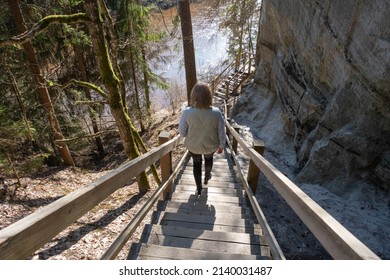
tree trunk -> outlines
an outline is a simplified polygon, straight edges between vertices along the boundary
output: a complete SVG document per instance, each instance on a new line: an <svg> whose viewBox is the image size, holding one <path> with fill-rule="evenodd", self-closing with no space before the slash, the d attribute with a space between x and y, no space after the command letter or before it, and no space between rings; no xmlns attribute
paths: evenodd
<svg viewBox="0 0 390 280"><path fill-rule="evenodd" d="M235 64L236 71L238 71L241 64L241 60L243 59L243 46L244 26L245 23L244 20L244 14L246 1L240 1L239 4L239 43L239 47L238 52L236 55L236 66Z"/></svg>
<svg viewBox="0 0 390 280"><path fill-rule="evenodd" d="M74 49L79 70L81 78L86 81L87 73L84 56L82 52L81 46L74 46ZM95 114L94 113L96 110L96 105L92 105L88 107L88 109L90 118L94 134L98 134L99 133L99 129ZM104 149L101 137L96 135L95 139L96 145L98 152L99 157L102 157L104 154ZM84 87L84 92L86 96L86 98L90 101L92 101L90 90Z"/></svg>
<svg viewBox="0 0 390 280"><path fill-rule="evenodd" d="M140 125L141 131L141 133L145 131L146 130L144 125L143 122L143 118L141 106L140 101L140 94L138 88L138 83L136 73L137 70L136 70L133 52L134 51L130 50L130 63L132 72L132 76L134 88L134 93L136 104L136 111L138 116L138 120Z"/></svg>
<svg viewBox="0 0 390 280"><path fill-rule="evenodd" d="M126 152L127 156L131 159L137 158L140 154L136 144L135 138L137 134L132 135L134 131L136 132L135 128L132 123L126 109L123 105L122 94L118 77L114 70L120 68L112 66L115 61L111 61L105 35L103 24L103 7L99 5L100 1L86 0L84 3L87 14L91 17L91 21L88 25L91 38L97 61L99 65L100 71L104 85L108 92L108 100L107 100L119 131L120 136ZM149 182L145 172L142 172L137 178L140 193L149 190Z"/></svg>
<svg viewBox="0 0 390 280"><path fill-rule="evenodd" d="M55 140L63 140L64 138L58 121L55 112L49 93L44 80L34 48L30 40L23 44L24 51L27 58L29 62L29 66L34 78L34 80L37 85L37 89L40 95L41 101L46 112L48 120L53 132ZM16 24L17 29L20 34L26 32L27 30L21 10L19 0L8 0L9 6L14 19ZM57 147L59 151L61 157L66 164L70 166L75 166L74 162L69 150L65 142L57 142Z"/></svg>
<svg viewBox="0 0 390 280"><path fill-rule="evenodd" d="M31 132L31 128L27 117L26 108L23 102L21 94L16 80L14 76L10 70L8 69L7 68L7 72L13 87L15 95L19 105L21 116L26 127L27 133L27 138L30 143L30 145L33 141L33 137Z"/></svg>
<svg viewBox="0 0 390 280"><path fill-rule="evenodd" d="M149 86L149 80L147 71L146 66L147 68L146 58L146 54L145 47L142 47L142 51L143 67L144 84L145 96L145 105L146 113L148 121L147 124L149 128L151 121L151 119L152 115L151 110L150 91Z"/></svg>
<svg viewBox="0 0 390 280"><path fill-rule="evenodd" d="M129 114L128 110L128 106L126 102L126 88L125 81L122 75L122 72L117 61L119 61L118 52L119 48L117 38L113 21L110 15L105 1L101 0L97 0L98 3L95 5L100 5L101 12L104 19L104 27L105 37L106 42L110 42L108 46L106 43L106 47L109 51L110 56L114 73L118 76L122 103L126 114Z"/></svg>
<svg viewBox="0 0 390 280"><path fill-rule="evenodd" d="M183 43L184 59L186 78L187 90L187 94L188 104L190 104L190 97L193 86L197 83L196 70L195 57L193 37L191 16L190 9L190 4L189 0L177 0L178 8L181 22L181 26Z"/></svg>
<svg viewBox="0 0 390 280"><path fill-rule="evenodd" d="M144 87L145 106L147 121L147 127L150 127L152 114L151 109L150 93L149 82L149 77L147 69L146 52L145 42L142 42L141 50L142 64L144 83L143 81ZM142 1L140 0L136 0L137 5L142 5Z"/></svg>

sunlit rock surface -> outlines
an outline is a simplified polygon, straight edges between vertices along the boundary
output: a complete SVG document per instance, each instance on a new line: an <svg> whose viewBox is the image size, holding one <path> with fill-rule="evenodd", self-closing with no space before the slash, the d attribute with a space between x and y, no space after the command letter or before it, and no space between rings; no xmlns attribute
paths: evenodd
<svg viewBox="0 0 390 280"><path fill-rule="evenodd" d="M258 45L257 69L253 83L248 89L248 93L241 98L235 110L236 114L247 110L248 117L262 124L258 137L265 139L267 146L282 145L293 147L296 157L294 165L297 181L323 184L335 180L340 182L340 187L348 188L354 180L361 179L374 183L385 189L390 189L390 0L344 0L312 1L300 0L263 0L263 10ZM255 98L256 102L251 102L250 98Z"/></svg>

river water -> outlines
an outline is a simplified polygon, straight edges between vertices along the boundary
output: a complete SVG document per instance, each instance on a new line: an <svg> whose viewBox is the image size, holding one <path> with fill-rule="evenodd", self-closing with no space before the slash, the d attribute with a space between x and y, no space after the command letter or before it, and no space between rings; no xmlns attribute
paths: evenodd
<svg viewBox="0 0 390 280"><path fill-rule="evenodd" d="M228 36L228 30L224 30L219 28L222 18L218 14L216 10L209 6L208 1L201 1L196 3L192 3L190 7L192 20L197 78L200 81L209 82L211 77L219 74L223 68L223 62L227 60L228 56L227 52ZM174 39L167 41L168 48L161 52L158 57L153 61L149 65L154 73L159 75L171 87L168 90L154 89L151 94L151 101L154 109L157 110L168 107L171 101L181 101L177 99L180 95L182 101L186 99L186 85L184 65L183 47L181 37L180 25ZM171 31L173 27L171 22L174 16L177 15L177 6L162 12L164 20L159 12L153 16L152 25L157 26L160 30Z"/></svg>

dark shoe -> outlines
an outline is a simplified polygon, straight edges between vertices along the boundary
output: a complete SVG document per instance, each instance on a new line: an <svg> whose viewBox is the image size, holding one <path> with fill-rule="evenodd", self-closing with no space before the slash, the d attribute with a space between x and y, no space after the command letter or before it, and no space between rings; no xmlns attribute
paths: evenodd
<svg viewBox="0 0 390 280"><path fill-rule="evenodd" d="M211 173L207 176L205 176L204 180L204 184L207 185L208 181L211 179L212 175Z"/></svg>
<svg viewBox="0 0 390 280"><path fill-rule="evenodd" d="M202 187L203 186L197 186L197 193L199 197L201 195Z"/></svg>

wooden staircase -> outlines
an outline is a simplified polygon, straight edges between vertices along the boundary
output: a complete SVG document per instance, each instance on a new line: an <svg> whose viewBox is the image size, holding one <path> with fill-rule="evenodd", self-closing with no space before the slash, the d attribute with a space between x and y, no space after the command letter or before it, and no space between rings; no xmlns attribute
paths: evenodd
<svg viewBox="0 0 390 280"><path fill-rule="evenodd" d="M140 242L132 245L128 259L179 259L183 260L200 259L206 260L215 259L270 259L270 251L259 225L254 222L254 217L249 208L241 188L241 184L236 176L235 168L226 149L223 154L215 155L212 176L208 184L203 186L201 197L196 194L196 187L192 173L192 159L188 158L176 180L169 200L160 201L152 216L151 223L145 226Z"/></svg>
<svg viewBox="0 0 390 280"><path fill-rule="evenodd" d="M231 97L236 96L238 96L241 90L241 88L245 83L251 76L251 74L246 71L243 71L239 70L232 73L227 77L221 81L220 80L219 84L215 90L214 94L214 98L227 100Z"/></svg>

